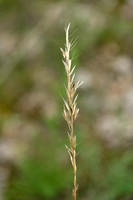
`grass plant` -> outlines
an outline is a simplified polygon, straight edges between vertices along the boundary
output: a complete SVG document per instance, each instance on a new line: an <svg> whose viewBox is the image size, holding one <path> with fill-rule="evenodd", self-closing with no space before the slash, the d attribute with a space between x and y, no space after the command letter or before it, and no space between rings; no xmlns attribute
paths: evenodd
<svg viewBox="0 0 133 200"><path fill-rule="evenodd" d="M63 58L63 63L65 67L67 83L65 87L66 93L66 99L67 100L63 99L64 103L64 117L68 125L69 130L68 135L70 143L70 147L69 148L66 144L65 146L69 154L73 169L73 199L76 200L76 195L78 187L77 186L76 178L77 174L76 157L76 136L74 132L74 121L75 121L77 117L79 112L79 108L77 108L77 102L78 94L76 94L76 92L78 88L83 82L77 81L75 81L75 75L74 71L76 66L73 66L72 68L72 64L70 56L70 52L72 45L70 41L69 43L69 33L70 25L69 23L66 29L65 28L66 35L66 39L65 50L61 48L61 50L64 60Z"/></svg>

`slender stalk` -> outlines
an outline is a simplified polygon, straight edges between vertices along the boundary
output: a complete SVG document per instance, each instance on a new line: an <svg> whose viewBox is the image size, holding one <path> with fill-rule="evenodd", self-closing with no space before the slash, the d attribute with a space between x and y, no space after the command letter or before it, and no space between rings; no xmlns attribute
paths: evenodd
<svg viewBox="0 0 133 200"><path fill-rule="evenodd" d="M77 83L74 78L75 78L75 74L73 73L75 68L75 65L72 69L70 55L71 46L71 44L69 41L69 31L70 25L69 23L65 31L66 33L66 39L65 50L61 49L62 54L64 58L63 63L65 67L66 74L67 80L67 84L65 88L66 90L66 94L67 98L65 101L63 98L64 102L64 117L68 125L69 129L68 135L70 143L70 147L69 147L66 145L65 145L67 150L69 154L73 169L73 199L76 200L77 185L76 180L77 171L76 160L76 135L74 134L74 130L73 125L75 120L76 120L79 110L77 107L77 103L76 103L78 95L76 95L76 91L78 87L83 83L79 81Z"/></svg>

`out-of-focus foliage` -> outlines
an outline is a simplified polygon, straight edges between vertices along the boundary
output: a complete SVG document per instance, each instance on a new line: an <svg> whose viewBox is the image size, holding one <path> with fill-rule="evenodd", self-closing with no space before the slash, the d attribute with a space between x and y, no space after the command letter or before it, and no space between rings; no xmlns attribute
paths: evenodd
<svg viewBox="0 0 133 200"><path fill-rule="evenodd" d="M133 23L133 4L132 0L103 0L99 1L89 0L76 0L60 1L36 0L32 1L20 0L16 1L0 0L0 22L1 26L0 37L0 178L0 200L37 200L48 199L61 200L72 199L71 195L72 183L72 171L70 162L64 144L68 144L67 131L67 127L62 116L63 107L62 98L65 94L64 88L65 78L65 71L62 62L62 58L60 48L65 42L64 26L71 22L71 32L70 39L74 45L71 53L73 65L77 64L77 78L85 82L79 91L79 100L78 100L80 111L79 116L75 125L75 132L77 136L77 151L78 181L79 185L78 194L78 199L87 200L131 200L133 196L133 101Z"/></svg>
<svg viewBox="0 0 133 200"><path fill-rule="evenodd" d="M32 151L27 155L25 159L19 161L17 165L18 171L17 169L16 176L12 177L11 183L9 188L8 197L9 199L14 200L19 198L20 199L52 199L56 196L61 195L62 197L64 191L69 189L69 184L71 184L72 183L71 178L71 173L69 169L68 170L61 161L60 157L59 148L57 145L61 146L58 141L58 138L56 144L52 142L51 143L51 148L49 148L49 145L45 144L45 147L43 146L44 144L41 139L37 137L34 141L32 145Z"/></svg>

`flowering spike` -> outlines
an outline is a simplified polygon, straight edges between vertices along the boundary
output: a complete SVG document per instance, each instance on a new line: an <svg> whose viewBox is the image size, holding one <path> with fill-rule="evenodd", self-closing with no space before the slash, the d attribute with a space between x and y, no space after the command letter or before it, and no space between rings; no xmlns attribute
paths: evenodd
<svg viewBox="0 0 133 200"><path fill-rule="evenodd" d="M74 181L74 185L73 194L74 200L76 200L76 193L77 189L76 178L76 140L76 136L74 133L73 126L74 120L76 120L79 110L77 107L77 101L78 95L74 96L78 87L83 83L79 81L77 83L74 81L75 77L75 72L73 75L76 65L71 69L71 65L72 65L70 57L71 42L69 42L69 33L70 25L69 23L66 29L65 28L66 36L66 42L65 49L64 51L61 47L60 49L64 58L63 63L64 64L67 78L67 86L65 87L66 91L67 100L64 100L63 98L64 104L64 117L68 125L69 129L68 137L69 137L70 144L70 148L66 147L68 146L66 144L65 146L69 154L71 162L73 167L74 177L73 176ZM72 74L72 78L71 76Z"/></svg>

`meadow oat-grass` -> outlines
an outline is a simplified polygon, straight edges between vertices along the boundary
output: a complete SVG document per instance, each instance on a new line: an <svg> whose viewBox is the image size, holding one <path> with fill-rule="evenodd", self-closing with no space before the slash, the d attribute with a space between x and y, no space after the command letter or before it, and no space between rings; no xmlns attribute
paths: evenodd
<svg viewBox="0 0 133 200"><path fill-rule="evenodd" d="M65 88L66 92L66 99L67 100L63 99L64 103L64 117L68 125L69 130L68 135L70 142L70 146L69 148L66 144L65 146L69 154L73 169L73 192L73 196L74 200L76 200L77 185L76 180L77 171L76 160L76 136L74 133L74 129L73 125L75 120L76 120L79 110L79 108L77 108L77 101L78 95L76 95L76 91L78 87L83 83L79 81L76 82L75 79L75 75L74 70L76 66L72 66L70 55L71 46L72 46L70 41L69 43L69 31L70 25L69 23L65 31L66 33L66 39L65 50L61 49L62 54L64 58L63 61L63 63L65 67L67 82L67 84Z"/></svg>

